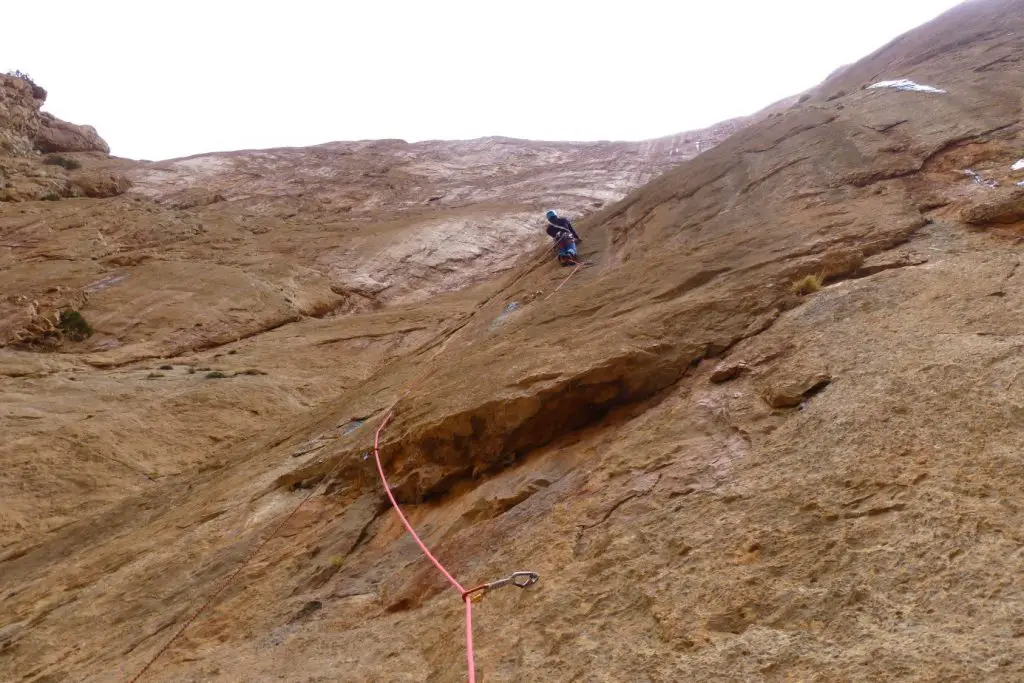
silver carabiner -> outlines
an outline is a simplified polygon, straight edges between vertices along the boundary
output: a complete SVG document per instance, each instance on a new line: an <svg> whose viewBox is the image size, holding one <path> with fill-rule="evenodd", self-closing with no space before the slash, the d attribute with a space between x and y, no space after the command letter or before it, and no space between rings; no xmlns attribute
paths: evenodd
<svg viewBox="0 0 1024 683"><path fill-rule="evenodd" d="M536 583L539 579L539 573L530 571L518 571L507 577L484 585L490 591L510 584L520 588L525 588Z"/></svg>
<svg viewBox="0 0 1024 683"><path fill-rule="evenodd" d="M525 588L534 584L539 580L539 573L530 571L522 571L518 572L514 572L510 577L512 584L520 588Z"/></svg>

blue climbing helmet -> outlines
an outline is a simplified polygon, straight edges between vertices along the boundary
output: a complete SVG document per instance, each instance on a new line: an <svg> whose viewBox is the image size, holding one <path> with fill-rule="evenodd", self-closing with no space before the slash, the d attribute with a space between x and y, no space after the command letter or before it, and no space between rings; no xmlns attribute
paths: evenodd
<svg viewBox="0 0 1024 683"><path fill-rule="evenodd" d="M545 215L548 220L551 220L558 217L554 210L548 210Z"/></svg>

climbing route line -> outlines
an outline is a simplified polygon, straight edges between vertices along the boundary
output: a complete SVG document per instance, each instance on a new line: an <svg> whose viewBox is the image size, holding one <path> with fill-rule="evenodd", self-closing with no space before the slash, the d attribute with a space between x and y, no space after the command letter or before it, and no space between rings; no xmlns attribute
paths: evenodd
<svg viewBox="0 0 1024 683"><path fill-rule="evenodd" d="M420 538L402 511L387 482L379 454L379 438L383 430L393 417L398 400L386 412L384 419L374 435L374 454L378 471L386 494L405 528L428 558L460 594L465 604L467 661L470 683L476 683L472 629L472 603L482 597L486 591L509 585L525 588L539 581L539 575L535 572L515 572L507 578L474 587L467 590L445 569ZM227 589L260 552L322 487L318 486L313 488L265 538L254 546L241 562L223 582L190 616L128 683L136 683L147 673L152 666L178 639ZM443 350L446 343L459 332L492 300L502 291L511 287L546 261L547 253L546 248L537 252L529 264L508 284L486 298L467 319L452 326L415 353L421 353L433 348L435 357ZM399 401L409 393L412 388L434 371L428 370L409 383L399 397ZM344 462L340 458L322 482L324 491ZM578 263L571 276L585 263ZM567 277L555 291L567 282Z"/></svg>
<svg viewBox="0 0 1024 683"><path fill-rule="evenodd" d="M385 416L375 434L374 441L374 456L378 472L386 494L403 526L419 547L427 558L459 593L465 605L465 625L468 677L469 683L475 683L476 679L472 621L472 603L483 596L486 591L509 585L525 588L539 581L539 575L535 572L516 572L507 578L474 587L468 590L463 587L434 555L420 537L403 512L387 481L380 456L379 438L382 432L393 417L395 408L391 407Z"/></svg>

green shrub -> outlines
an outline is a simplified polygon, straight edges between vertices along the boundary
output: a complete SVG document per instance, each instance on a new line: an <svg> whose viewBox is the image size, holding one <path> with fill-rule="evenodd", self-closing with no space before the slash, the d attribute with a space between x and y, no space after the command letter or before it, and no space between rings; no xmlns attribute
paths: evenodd
<svg viewBox="0 0 1024 683"><path fill-rule="evenodd" d="M74 341L81 341L87 338L93 334L93 330L80 312L72 310L61 311L59 315L58 325L65 338Z"/></svg>
<svg viewBox="0 0 1024 683"><path fill-rule="evenodd" d="M224 373L220 371L213 371L206 374L205 377L208 379L215 379L226 378L229 376Z"/></svg>
<svg viewBox="0 0 1024 683"><path fill-rule="evenodd" d="M68 170L76 170L81 168L81 163L74 159L60 155L49 155L44 158L43 163L49 165L53 165L60 166Z"/></svg>

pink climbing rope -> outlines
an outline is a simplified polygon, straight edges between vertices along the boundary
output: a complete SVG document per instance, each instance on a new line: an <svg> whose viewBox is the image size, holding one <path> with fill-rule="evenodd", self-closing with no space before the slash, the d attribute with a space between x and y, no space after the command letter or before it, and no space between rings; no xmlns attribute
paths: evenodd
<svg viewBox="0 0 1024 683"><path fill-rule="evenodd" d="M426 556L453 586L462 594L467 593L463 587L446 569L431 552L418 535L402 511L392 492L383 469L379 453L379 442L380 434L393 416L395 408L391 408L375 433L374 444L374 454L377 468L383 484L385 492L404 527Z"/></svg>
<svg viewBox="0 0 1024 683"><path fill-rule="evenodd" d="M583 267L584 263L580 262L576 262L577 264L571 273L563 280L561 284L544 299L545 302L549 299L562 288L575 273Z"/></svg>
<svg viewBox="0 0 1024 683"><path fill-rule="evenodd" d="M478 587L468 591L456 580L432 553L416 532L402 511L388 484L379 453L379 442L380 434L394 415L394 406L388 412L375 433L374 442L374 455L378 472L380 476L384 489L396 513L404 527L426 556L449 582L452 586L458 590L465 604L466 612L466 645L468 676L469 683L476 683L475 662L472 628L472 595L484 587Z"/></svg>
<svg viewBox="0 0 1024 683"><path fill-rule="evenodd" d="M393 416L396 403L388 411L374 436L374 453L377 469L383 484L385 492L403 525L427 557L459 592L466 606L466 636L468 673L469 683L476 683L474 650L472 628L472 599L488 590L510 584L522 588L532 585L540 578L536 572L515 572L508 578L477 586L467 590L454 578L427 548L403 513L388 484L379 455L379 442L380 434ZM272 531L252 549L216 592L209 597L185 622L129 682L136 683L206 609L227 589L254 558L282 529L314 495L316 487L310 491ZM409 392L412 386L430 375L429 370L414 380L400 396L399 400ZM329 482L344 460L339 460L325 479ZM561 288L584 263L577 261L577 266L555 291ZM509 287L532 270L527 269L513 280Z"/></svg>
<svg viewBox="0 0 1024 683"><path fill-rule="evenodd" d="M468 675L470 683L475 683L475 661L473 640L472 619L472 600L468 594L464 594L463 599L466 609L466 642L467 664Z"/></svg>

